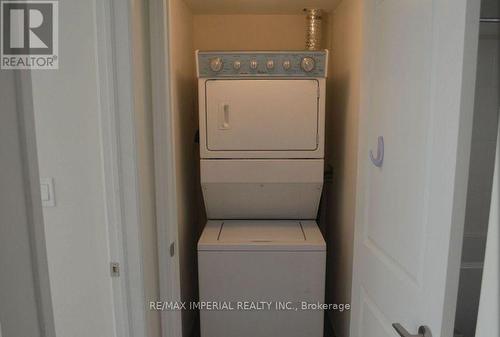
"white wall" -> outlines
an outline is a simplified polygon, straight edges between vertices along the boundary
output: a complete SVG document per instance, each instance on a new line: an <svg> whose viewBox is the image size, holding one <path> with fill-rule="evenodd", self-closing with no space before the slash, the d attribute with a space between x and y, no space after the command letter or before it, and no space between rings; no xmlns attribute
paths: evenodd
<svg viewBox="0 0 500 337"><path fill-rule="evenodd" d="M343 0L336 9L330 19L330 74L327 85L328 98L327 105L326 133L327 139L327 162L333 169L332 182L325 187L329 190L327 204L327 240L328 246L326 299L328 303L350 303L351 294L353 243L356 190L357 161L358 119L361 63L362 49L362 0ZM333 311L328 313L331 322L338 337L346 337L349 333L350 312L339 312Z"/></svg>
<svg viewBox="0 0 500 337"><path fill-rule="evenodd" d="M489 215L497 134L497 127L500 99L499 79L500 75L499 67L500 63L499 52L499 25L489 24L481 24L479 42L475 104L471 150L464 236L462 255L462 260L455 326L458 331L466 336L474 336L477 312L478 308ZM487 0L482 3L481 15L485 17L498 17L498 0Z"/></svg>
<svg viewBox="0 0 500 337"><path fill-rule="evenodd" d="M0 330L0 335L7 337L22 337L26 336L35 337L41 336L40 325L37 309L37 299L34 280L32 248L30 230L29 226L34 226L28 219L29 206L27 202L26 169L22 152L20 129L20 121L22 114L16 102L16 91L13 70L1 70L0 75L0 101L2 105L0 109L0 170L1 174L0 179Z"/></svg>
<svg viewBox="0 0 500 337"><path fill-rule="evenodd" d="M68 0L59 2L59 70L49 71L34 71L32 75L33 85L33 98L38 148L40 177L54 177L56 207L44 209L44 215L49 271L57 337L114 336L113 304L109 266L108 232L106 223L100 129L100 114L96 52L95 1Z"/></svg>

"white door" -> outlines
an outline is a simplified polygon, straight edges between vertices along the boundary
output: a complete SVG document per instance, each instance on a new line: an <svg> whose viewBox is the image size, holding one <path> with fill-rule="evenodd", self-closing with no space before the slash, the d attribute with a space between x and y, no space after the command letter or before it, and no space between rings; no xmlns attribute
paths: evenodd
<svg viewBox="0 0 500 337"><path fill-rule="evenodd" d="M210 151L264 151L291 150L314 151L318 146L318 122L319 110L318 106L319 84L317 80L214 80L206 82L206 94L207 146Z"/></svg>
<svg viewBox="0 0 500 337"><path fill-rule="evenodd" d="M472 114L479 1L468 1L394 0L365 0L364 55L360 120L360 145L358 178L352 298L351 337L385 337L398 335L391 324L398 323L412 334L416 334L420 326L428 325L433 336L452 337L463 226ZM377 139L383 137L386 155L380 168L369 159L369 149L377 157Z"/></svg>

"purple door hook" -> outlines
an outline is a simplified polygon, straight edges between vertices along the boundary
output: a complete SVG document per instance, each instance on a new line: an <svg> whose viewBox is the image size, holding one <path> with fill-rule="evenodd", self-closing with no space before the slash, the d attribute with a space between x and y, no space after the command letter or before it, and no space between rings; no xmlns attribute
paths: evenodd
<svg viewBox="0 0 500 337"><path fill-rule="evenodd" d="M383 136L379 136L378 139L377 155L376 158L373 154L372 150L371 149L369 155L372 162L376 167L382 167L383 162L384 158L384 140Z"/></svg>

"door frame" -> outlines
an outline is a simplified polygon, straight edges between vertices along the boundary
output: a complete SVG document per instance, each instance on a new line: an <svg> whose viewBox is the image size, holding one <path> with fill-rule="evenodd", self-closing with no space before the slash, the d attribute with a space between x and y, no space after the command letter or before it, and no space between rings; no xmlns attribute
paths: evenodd
<svg viewBox="0 0 500 337"><path fill-rule="evenodd" d="M109 262L118 262L120 266L120 276L111 279L114 306L115 332L119 337L147 337L146 312L147 308L144 288L141 233L139 179L137 164L137 149L135 141L134 98L134 82L132 60L132 21L129 1L94 0L95 22L91 23L95 26L98 74L97 92L99 97L100 130L106 205L105 209L108 222L109 248ZM26 192L29 208L27 214L31 228L35 281L38 288L36 292L42 337L56 337L47 262L43 217L40 193L32 91L31 71L17 71L16 81L17 99L19 103L20 132L22 147L22 155L25 165Z"/></svg>
<svg viewBox="0 0 500 337"><path fill-rule="evenodd" d="M42 209L38 157L36 140L34 110L33 106L31 76L30 71L21 71L17 70L15 76L15 85L19 124L20 155L23 163L23 173L25 192L27 217L32 260L33 276L35 288L35 296L37 304L36 309L39 321L40 336L47 337L56 337L55 330L55 325L50 285L45 235L45 229Z"/></svg>
<svg viewBox="0 0 500 337"><path fill-rule="evenodd" d="M110 255L110 262L120 262L120 276L112 279L112 286L115 314L115 325L117 336L132 337L147 336L146 312L147 308L143 271L140 198L139 189L138 153L137 153L134 97L135 85L133 62L133 45L132 32L134 28L131 13L131 1L94 0L96 17L97 60L99 81L98 86L99 93L102 151L106 204L106 216L108 220L108 228Z"/></svg>
<svg viewBox="0 0 500 337"><path fill-rule="evenodd" d="M169 40L168 36L169 18L169 0L149 0L151 71L151 80L154 145L154 158L156 201L156 214L158 246L160 301L181 301L180 278L180 266L178 250L178 231L174 151L173 142L174 137L171 104ZM167 310L161 312L162 337L182 337L182 321L181 312L176 310Z"/></svg>
<svg viewBox="0 0 500 337"><path fill-rule="evenodd" d="M428 240L438 240L440 236L450 235L447 258L443 263L443 270L435 270L436 280L444 274L445 283L439 285L443 291L442 298L436 299L444 304L444 311L440 313L428 312L425 324L429 324L434 314L443 316L441 331L433 331L436 336L451 337L453 333L457 298L464 224L473 116L478 44L479 36L480 0L457 0L457 5L450 11L450 2L434 0L433 4L434 10L433 24L435 28L433 45L434 49L432 66L433 70L442 80L434 90L431 100L436 129L447 130L448 126L446 116L455 113L459 114L458 123L452 126L454 134L439 133L432 141L437 148L451 158L456 159L452 166L446 168L443 162L450 164L451 159L433 157L434 162L441 163L430 173L435 181L448 176L453 177L453 183L446 186L452 198L439 203L442 208L435 207L431 210L434 223L438 220L449 224L448 233L435 231ZM368 142L366 129L371 127L362 122L368 120L362 117L370 113L366 92L369 75L369 51L364 48L361 78L361 91L358 145L358 162L353 260L353 275L356 275L360 257L355 245L362 240L365 186L364 181L366 166L359 164L368 161ZM366 14L363 20L363 39L367 38L370 27ZM456 62L448 62L459 58L463 59L461 74L456 71ZM358 324L350 315L350 333L356 330L352 324ZM352 286L351 299L359 298L355 293L359 290ZM374 0L363 0L365 11L370 7L368 2ZM453 73L457 76L446 76ZM363 40L363 46L368 44Z"/></svg>

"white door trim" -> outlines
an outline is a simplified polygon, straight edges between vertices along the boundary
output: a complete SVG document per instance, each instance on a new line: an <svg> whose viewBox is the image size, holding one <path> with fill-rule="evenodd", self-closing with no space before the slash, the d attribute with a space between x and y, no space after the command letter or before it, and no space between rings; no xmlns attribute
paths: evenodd
<svg viewBox="0 0 500 337"><path fill-rule="evenodd" d="M173 135L173 127L171 110L170 87L169 49L168 38L168 0L153 0L149 1L150 9L150 29L152 92L152 100L154 132L155 181L156 193L156 211L160 289L160 301L180 301L180 282L179 257L177 244L178 238L175 171L174 160ZM161 315L162 337L182 337L181 311L163 311Z"/></svg>
<svg viewBox="0 0 500 337"><path fill-rule="evenodd" d="M457 17L464 16L463 31L463 43L462 47L463 67L460 82L456 87L460 94L459 110L460 114L458 129L457 149L453 199L451 213L451 230L444 298L443 324L440 336L453 336L460 272L468 183L473 120L476 83L476 76L479 36L480 14L481 0L461 0L466 2L465 14L461 11L455 12L447 10L446 4L439 3L440 12L446 19L440 21L440 30L445 31L449 30ZM444 69L453 55L453 51L447 54L442 53L442 59L438 61ZM437 111L447 107L435 97ZM449 36L442 34L443 40L453 41ZM445 89L442 93L436 92L436 96L446 93Z"/></svg>
<svg viewBox="0 0 500 337"><path fill-rule="evenodd" d="M115 308L115 334L121 337L140 337L147 336L146 316L146 303L144 287L141 234L140 227L140 200L138 182L137 152L134 111L134 84L132 60L132 26L129 1L95 0L96 22L97 57L99 78L98 85L100 102L102 154L105 190L106 211L110 249L110 262L118 262L120 266L120 276L112 279L113 299Z"/></svg>
<svg viewBox="0 0 500 337"><path fill-rule="evenodd" d="M50 286L43 214L41 201L40 182L37 151L33 102L31 75L30 71L16 71L16 96L19 118L19 130L21 149L21 153L24 169L23 175L25 185L26 207L29 232L31 252L33 261L33 275L35 287L35 294L37 302L37 310L40 328L40 336L47 337L56 337L51 293Z"/></svg>

